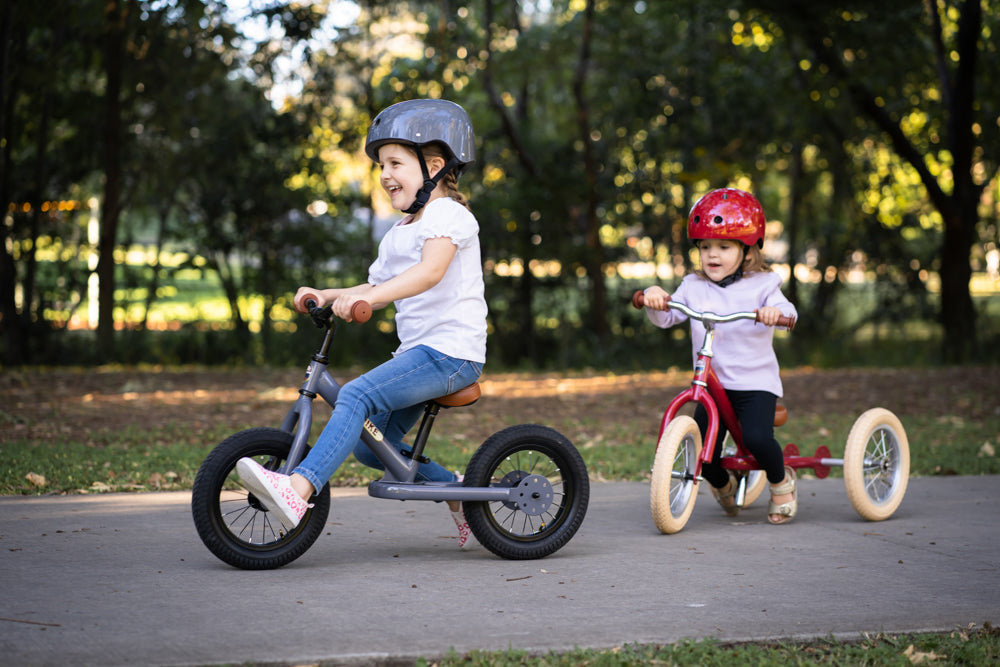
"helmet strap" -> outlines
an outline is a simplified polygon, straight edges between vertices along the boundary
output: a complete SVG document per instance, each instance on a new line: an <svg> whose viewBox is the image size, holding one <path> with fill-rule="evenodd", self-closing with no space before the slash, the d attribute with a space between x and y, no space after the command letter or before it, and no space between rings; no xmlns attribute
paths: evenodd
<svg viewBox="0 0 1000 667"><path fill-rule="evenodd" d="M735 271L735 272L716 282L717 286L724 288L736 282L743 277L742 266Z"/></svg>
<svg viewBox="0 0 1000 667"><path fill-rule="evenodd" d="M737 269L731 274L716 282L717 285L724 288L740 280L743 276L743 264L745 260L748 247L744 243L743 248L743 256Z"/></svg>
<svg viewBox="0 0 1000 667"><path fill-rule="evenodd" d="M450 159L437 173L434 177L430 176L422 151L418 148L416 152L421 169L424 181L423 185L417 193L414 202L406 209L402 212L409 214L414 214L423 208L429 200L431 194L441 180L455 167L460 163L456 158Z"/></svg>

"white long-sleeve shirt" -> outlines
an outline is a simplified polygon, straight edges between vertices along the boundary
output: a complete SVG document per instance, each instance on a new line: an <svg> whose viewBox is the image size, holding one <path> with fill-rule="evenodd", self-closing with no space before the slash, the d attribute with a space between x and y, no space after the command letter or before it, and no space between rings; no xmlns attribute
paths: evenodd
<svg viewBox="0 0 1000 667"><path fill-rule="evenodd" d="M723 387L730 390L761 390L770 392L780 397L783 391L777 359L773 346L773 328L750 320L737 321L717 324L714 342L712 365ZM772 272L756 272L748 274L728 287L720 287L712 281L696 274L688 274L671 296L672 300L678 301L699 312L710 312L720 315L753 310L765 306L779 308L784 316L798 316L795 307L781 292L781 277ZM646 308L646 313L651 322L660 328L668 328L689 318L678 310L657 311ZM692 368L704 339L705 329L701 322L691 320Z"/></svg>

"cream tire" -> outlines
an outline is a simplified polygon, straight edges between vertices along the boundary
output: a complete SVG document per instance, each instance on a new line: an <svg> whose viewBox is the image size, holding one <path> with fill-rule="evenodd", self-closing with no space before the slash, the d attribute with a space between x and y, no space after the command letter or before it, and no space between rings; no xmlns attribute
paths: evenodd
<svg viewBox="0 0 1000 667"><path fill-rule="evenodd" d="M855 422L846 441L844 457L844 480L849 501L859 515L868 521L880 521L889 517L895 512L902 500L908 483L910 458L908 440L901 422L891 411L881 408L873 408L862 414Z"/></svg>
<svg viewBox="0 0 1000 667"><path fill-rule="evenodd" d="M767 485L766 474L764 470L752 470L746 472L747 479L745 496L741 509L749 507L754 501L758 499ZM731 434L727 433L723 446L722 452L722 456L735 456L737 451L734 443L733 443Z"/></svg>
<svg viewBox="0 0 1000 667"><path fill-rule="evenodd" d="M681 530L689 519L697 496L697 484L695 473L702 444L700 432L694 420L688 416L678 416L667 425L658 442L652 471L650 503L652 516L656 526L663 534L672 534Z"/></svg>
<svg viewBox="0 0 1000 667"><path fill-rule="evenodd" d="M742 508L746 508L759 498L767 485L766 472L761 470L748 471L746 491L744 501Z"/></svg>

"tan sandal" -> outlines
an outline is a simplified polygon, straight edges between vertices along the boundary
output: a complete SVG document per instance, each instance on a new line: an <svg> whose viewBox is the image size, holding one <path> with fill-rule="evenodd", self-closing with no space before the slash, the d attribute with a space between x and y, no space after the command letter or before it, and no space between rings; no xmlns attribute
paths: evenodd
<svg viewBox="0 0 1000 667"><path fill-rule="evenodd" d="M731 472L729 474L729 480L726 486L720 489L709 484L710 489L713 496L728 516L737 516L740 510L736 503L735 499L739 485Z"/></svg>
<svg viewBox="0 0 1000 667"><path fill-rule="evenodd" d="M767 518L770 523L774 525L781 525L789 522L795 517L797 510L796 476L794 471L791 467L785 466L785 481L777 485L771 485L770 491L772 500L775 495L793 494L793 500L779 505L773 502L773 500L769 501L767 512L768 514ZM774 519L775 514L781 518Z"/></svg>

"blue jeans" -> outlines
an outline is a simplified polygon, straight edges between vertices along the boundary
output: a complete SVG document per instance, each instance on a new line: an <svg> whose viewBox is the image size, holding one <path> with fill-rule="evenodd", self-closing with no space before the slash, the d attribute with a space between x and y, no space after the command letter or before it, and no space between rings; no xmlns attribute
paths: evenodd
<svg viewBox="0 0 1000 667"><path fill-rule="evenodd" d="M404 448L402 438L419 419L426 401L457 391L475 382L482 373L482 364L450 357L422 344L404 352L344 385L340 390L330 419L308 455L293 472L304 476L318 492L353 450L358 460L367 466L382 469L382 465L360 440L364 420L369 417L397 449ZM456 475L435 462L421 464L417 478L424 481L455 481Z"/></svg>

